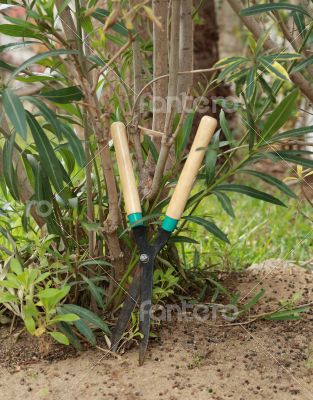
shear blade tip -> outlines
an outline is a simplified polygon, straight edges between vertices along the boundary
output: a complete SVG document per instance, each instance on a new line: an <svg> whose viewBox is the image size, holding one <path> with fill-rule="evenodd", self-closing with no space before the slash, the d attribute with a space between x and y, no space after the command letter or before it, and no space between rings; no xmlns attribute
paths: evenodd
<svg viewBox="0 0 313 400"><path fill-rule="evenodd" d="M145 355L141 355L140 353L139 358L139 366L142 366L144 362L145 358Z"/></svg>

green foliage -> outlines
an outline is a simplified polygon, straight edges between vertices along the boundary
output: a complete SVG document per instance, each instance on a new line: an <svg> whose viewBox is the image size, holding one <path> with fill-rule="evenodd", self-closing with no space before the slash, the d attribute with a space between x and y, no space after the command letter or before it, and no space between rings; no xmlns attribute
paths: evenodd
<svg viewBox="0 0 313 400"><path fill-rule="evenodd" d="M0 303L4 305L10 310L23 319L25 325L29 333L38 337L47 332L52 335L55 339L58 337L60 342L63 335L57 332L51 331L60 321L71 323L80 319L76 314L66 314L61 317L56 316L56 307L67 295L70 289L68 285L58 288L43 287L43 282L47 281L50 276L50 272L41 273L38 268L24 267L17 258L8 257L5 267L6 271L5 278L0 280ZM62 343L66 344L65 341L64 337Z"/></svg>
<svg viewBox="0 0 313 400"><path fill-rule="evenodd" d="M281 3L283 2L279 3L275 3L261 4L250 7L243 9L240 13L240 15L245 16L255 15L255 14L268 12L276 10L290 10L292 11L310 16L311 15L307 12L300 6L295 5L287 3Z"/></svg>
<svg viewBox="0 0 313 400"><path fill-rule="evenodd" d="M132 52L126 45L130 37L139 46L143 71L152 72L151 41L137 35L135 18L147 18L157 23L151 9L144 4L131 11L125 1L117 10L115 2L110 2L107 10L95 7L97 2L88 2L74 14L77 33L74 41L68 43L57 29L54 1L48 2L37 1L25 6L26 20L5 17L10 23L0 25L0 33L13 38L11 43L0 46L0 54L37 43L44 45L45 51L35 55L16 67L0 60L0 68L7 78L0 89L3 114L10 126L1 126L2 171L0 201L0 254L1 260L0 283L0 308L18 316L32 335L41 336L47 333L58 342L81 348L81 338L93 345L97 344L96 330L109 335L108 323L122 301L138 259L127 225L122 196L117 193L120 218L117 230L106 219L111 216L110 187L105 172L114 170L110 184L120 181L118 175L109 141L105 138L110 122L121 120L131 127L136 109L133 98L133 84L126 83L132 75ZM313 131L312 126L294 128L301 96L290 80L290 73L297 71L304 72L312 63L312 57L305 58L301 52L265 52L263 46L269 35L268 28L256 42L250 33L246 35L248 48L244 57L228 57L215 63L220 72L208 80L207 88L195 84L192 95L201 97L223 82L234 86L237 98L231 109L235 112L236 127L227 112L229 104L226 98L215 101L222 108L217 117L220 127L206 151L205 162L199 173L199 183L187 204L185 213L167 246L157 258L154 279L153 299L156 304L176 299L190 290L201 298L206 296L208 288L214 288L213 298L222 293L236 304L236 296L230 295L210 274L202 275L211 268L237 270L270 257L287 257L291 250L296 261L309 258L310 248L294 248L294 243L307 236L311 224L302 217L296 202L297 194L280 179L255 169L254 165L261 161L280 162L312 168L311 151L285 148L290 140L301 139ZM191 141L198 104L186 114L175 139L175 158L171 167L163 176L156 199L143 201L144 221L151 223L151 236L155 232L170 200L171 191ZM254 5L241 11L243 16L265 13L275 16L278 11L295 22L304 49L313 28L307 22L310 18L302 7L281 2ZM117 288L114 276L117 258L110 253L114 233L124 256L125 270ZM143 163L158 159L158 149L148 135L142 142ZM296 317L302 312L286 306L270 319L288 319ZM139 338L138 315L134 312L128 339ZM242 313L248 312L263 296L261 291L243 307ZM30 90L26 97L14 89L16 82L28 90L38 83L39 90ZM126 47L119 56L114 58L111 43L117 48ZM152 124L151 114L142 112L146 125ZM176 115L171 130L175 131L180 115ZM88 37L88 47L82 43L81 37ZM151 112L151 104L145 100L144 104ZM291 227L287 236L284 228L287 224ZM143 171L136 170L140 178Z"/></svg>
<svg viewBox="0 0 313 400"><path fill-rule="evenodd" d="M2 97L4 110L10 119L15 130L26 140L27 136L27 131L26 114L22 104L18 96L14 94L11 90L7 89L3 91Z"/></svg>

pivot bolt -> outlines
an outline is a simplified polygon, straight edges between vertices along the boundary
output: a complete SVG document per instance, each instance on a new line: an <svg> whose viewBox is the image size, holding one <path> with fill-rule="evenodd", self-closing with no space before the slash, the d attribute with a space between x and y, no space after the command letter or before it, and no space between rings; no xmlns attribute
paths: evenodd
<svg viewBox="0 0 313 400"><path fill-rule="evenodd" d="M140 257L140 261L143 263L148 263L149 261L149 256L146 254L141 254Z"/></svg>

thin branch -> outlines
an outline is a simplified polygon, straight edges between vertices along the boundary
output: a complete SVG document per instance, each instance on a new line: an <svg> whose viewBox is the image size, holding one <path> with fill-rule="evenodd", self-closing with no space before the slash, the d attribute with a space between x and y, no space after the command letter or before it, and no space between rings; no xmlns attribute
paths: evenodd
<svg viewBox="0 0 313 400"><path fill-rule="evenodd" d="M127 48L131 46L132 42L136 39L131 35L130 34L129 40L119 49L117 53L115 53L113 57L107 62L105 66L100 69L97 73L94 86L92 89L92 93L94 93L96 90L99 78L120 56Z"/></svg>
<svg viewBox="0 0 313 400"><path fill-rule="evenodd" d="M232 327L240 325L245 325L250 324L257 321L258 320L263 319L275 313L286 309L283 307L279 307L278 309L264 313L256 314L258 315L253 316L253 318L249 320L241 322L236 322L228 324L216 324L210 326L217 327ZM293 307L292 311L293 310L296 310L305 307L309 307L313 305L313 301L309 303L303 304Z"/></svg>
<svg viewBox="0 0 313 400"><path fill-rule="evenodd" d="M142 131L144 132L142 133L149 135L149 136L153 136L161 138L165 135L163 134L165 133L161 132L151 129L138 125L138 128Z"/></svg>
<svg viewBox="0 0 313 400"><path fill-rule="evenodd" d="M31 86L20 87L13 92L18 96L31 96L36 94L40 92L44 86L44 84L40 83L36 83L38 84L34 84Z"/></svg>
<svg viewBox="0 0 313 400"><path fill-rule="evenodd" d="M289 31L288 27L283 20L279 11L278 10L274 10L273 12L285 38L290 44L296 53L297 52L299 51L299 47L301 47L301 44L299 43L298 36L295 39L293 36ZM310 64L307 68L309 74L313 77L313 69L311 65ZM303 51L306 52L306 50L304 47Z"/></svg>
<svg viewBox="0 0 313 400"><path fill-rule="evenodd" d="M137 95L134 104L132 111L132 115L134 114L134 110L137 105L140 98L149 87L156 82L160 80L162 80L169 77L169 74L165 74L156 77L147 83L141 90ZM200 69L188 71L184 71L178 72L178 75L193 74L201 73L214 72L218 71L225 67L220 66L222 67L215 67L204 69Z"/></svg>

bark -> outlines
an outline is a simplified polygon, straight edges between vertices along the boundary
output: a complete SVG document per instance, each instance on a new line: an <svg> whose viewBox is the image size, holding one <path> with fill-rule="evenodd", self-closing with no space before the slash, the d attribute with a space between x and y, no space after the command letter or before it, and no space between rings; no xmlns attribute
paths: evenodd
<svg viewBox="0 0 313 400"><path fill-rule="evenodd" d="M293 82L312 103L313 101L313 87L311 83L305 79L303 75L299 71L294 73L290 74L290 77ZM252 16L239 16L244 24L253 35L257 41L263 32L263 30L256 19ZM279 51L276 44L272 40L271 38L267 38L263 45L264 49L275 52ZM238 16L242 8L244 8L242 2L239 0L228 0L229 3Z"/></svg>
<svg viewBox="0 0 313 400"><path fill-rule="evenodd" d="M164 5L164 0L153 0L153 13L160 21L162 25L162 28L155 23L153 25L153 42L154 46L153 59L153 78L163 75L168 74L168 39L167 35L168 23L168 9ZM153 88L153 110L160 106L157 102L158 99L165 99L167 94L167 89L168 83L165 79L154 83ZM164 112L154 112L153 117L152 130L163 131L165 120L165 109Z"/></svg>
<svg viewBox="0 0 313 400"><path fill-rule="evenodd" d="M179 54L179 71L186 71L193 70L193 20L192 16L193 8L193 0L186 0L181 4L180 17L180 31ZM179 76L178 93L180 96L187 93L189 89L192 85L193 79L192 75Z"/></svg>
<svg viewBox="0 0 313 400"><path fill-rule="evenodd" d="M142 150L141 146L140 133L138 127L141 117L140 108L138 104L134 110L133 122L131 127L129 127L129 131L131 135L136 155L136 159L139 171L141 176L143 175L144 162ZM137 41L133 41L132 45L133 55L133 79L134 83L133 87L134 95L134 103L137 95L141 90L143 85L143 61L140 50L140 43ZM132 6L138 4L140 0L132 0L131 3ZM138 24L134 21L135 28L138 33L139 28Z"/></svg>
<svg viewBox="0 0 313 400"><path fill-rule="evenodd" d="M179 43L180 21L180 14L181 0L173 0L172 4L171 23L170 48L169 69L169 77L167 97L167 110L163 129L164 135L161 142L161 147L150 192L148 196L150 200L154 199L157 195L160 189L161 182L169 155L172 142L172 122L174 114L176 102L177 102L178 86L179 58Z"/></svg>
<svg viewBox="0 0 313 400"><path fill-rule="evenodd" d="M220 59L236 55L242 55L243 48L240 31L240 21L226 0L216 0L216 6L217 22L219 27L218 50Z"/></svg>
<svg viewBox="0 0 313 400"><path fill-rule="evenodd" d="M194 69L202 69L212 67L219 59L219 49L218 45L219 39L219 30L217 20L214 0L208 0L204 2L197 0L195 3L200 19L199 23L195 24L194 35ZM231 95L230 87L224 84L221 84L216 87L211 89L205 96L208 106L212 105L212 97L226 97ZM213 70L212 73L205 74L194 74L194 87L198 88L200 83L202 87L206 87L215 72ZM194 135L204 113L198 112L194 116L193 130L192 135ZM214 113L210 108L206 113L218 119L217 116L221 107L216 107L218 113Z"/></svg>
<svg viewBox="0 0 313 400"><path fill-rule="evenodd" d="M168 7L164 1L165 0L152 0L153 15L160 21L161 26L154 22L153 25L153 45L154 49L153 54L153 78L157 78L159 76L168 74ZM166 115L166 111L164 105L167 94L168 80L166 78L153 83L153 113L152 130L163 132ZM155 167L155 162L151 154L149 152L141 179L140 184L140 191L141 197L145 198L149 194L153 179ZM153 136L152 141L157 150L160 150L161 142L161 138Z"/></svg>

